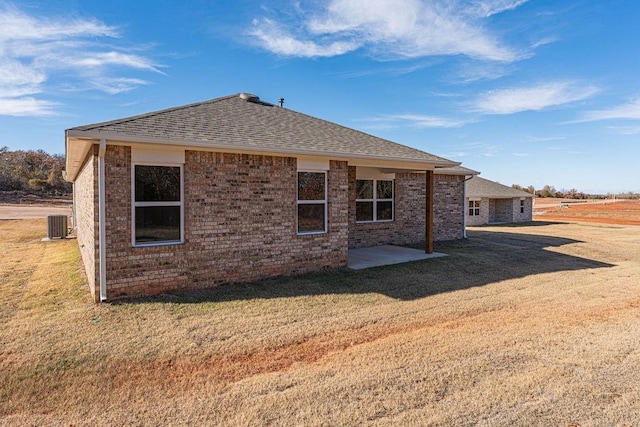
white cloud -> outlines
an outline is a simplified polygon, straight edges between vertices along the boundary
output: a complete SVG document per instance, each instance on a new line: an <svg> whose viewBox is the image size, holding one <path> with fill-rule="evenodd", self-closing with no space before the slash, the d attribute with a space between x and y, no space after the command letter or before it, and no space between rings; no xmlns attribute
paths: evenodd
<svg viewBox="0 0 640 427"><path fill-rule="evenodd" d="M566 137L564 136L554 136L542 137L530 135L525 135L524 138L532 142L546 142L557 141L566 139Z"/></svg>
<svg viewBox="0 0 640 427"><path fill-rule="evenodd" d="M529 0L494 0L492 1L478 1L471 4L474 4L473 9L478 15L487 17L506 11L514 9L523 4Z"/></svg>
<svg viewBox="0 0 640 427"><path fill-rule="evenodd" d="M511 114L526 111L539 111L551 107L563 105L593 97L599 91L595 86L589 85L582 86L572 82L552 82L535 86L503 89L488 92L481 95L471 104L471 110L486 114Z"/></svg>
<svg viewBox="0 0 640 427"><path fill-rule="evenodd" d="M511 154L516 157L528 157L530 155L529 153L519 152L515 152Z"/></svg>
<svg viewBox="0 0 640 427"><path fill-rule="evenodd" d="M426 128L451 128L460 127L470 123L472 121L464 120L450 119L442 117L426 115L412 114L391 114L378 117L365 119L365 120L373 124L368 128L387 129L403 127Z"/></svg>
<svg viewBox="0 0 640 427"><path fill-rule="evenodd" d="M462 158L467 156L469 154L466 152L459 151L457 152L451 152L443 154L444 157L447 158L451 159L452 158Z"/></svg>
<svg viewBox="0 0 640 427"><path fill-rule="evenodd" d="M490 158L497 157L502 151L496 145L480 141L462 143L458 148L460 151L446 152L442 155L446 158L465 157L475 157Z"/></svg>
<svg viewBox="0 0 640 427"><path fill-rule="evenodd" d="M0 115L17 116L46 116L55 114L54 108L57 104L53 102L42 100L38 100L32 97L10 98L4 98L0 97Z"/></svg>
<svg viewBox="0 0 640 427"><path fill-rule="evenodd" d="M412 58L439 55L460 55L485 60L510 62L522 57L520 53L500 42L497 37L488 30L485 21L488 16L518 7L526 0L490 0L478 2L443 0L436 1L404 0L331 0L324 8L303 12L301 5L296 10L301 14L297 22L290 22L286 25L267 18L254 19L254 28L250 32L260 46L267 50L281 55L304 57L336 56L361 48L365 49L377 58Z"/></svg>
<svg viewBox="0 0 640 427"><path fill-rule="evenodd" d="M369 67L352 71L336 72L335 75L341 78L358 78L368 76L381 74L395 76L401 76L411 74L415 72L432 66L438 62L437 60L423 60L416 63L402 63L403 65L399 66L377 67Z"/></svg>
<svg viewBox="0 0 640 427"><path fill-rule="evenodd" d="M469 150L475 151L484 150L489 150L494 151L498 148L495 145L481 141L475 141L471 142L467 142L463 144L464 147Z"/></svg>
<svg viewBox="0 0 640 427"><path fill-rule="evenodd" d="M454 120L436 116L412 114L400 114L396 115L391 115L387 117L393 121L398 121L405 122L414 127L423 128L448 128L459 127L469 123L468 121L460 120Z"/></svg>
<svg viewBox="0 0 640 427"><path fill-rule="evenodd" d="M160 73L155 64L148 59L137 55L111 51L109 52L98 52L87 55L83 58L77 60L77 65L81 67L103 68L109 66L120 66L143 70L152 71Z"/></svg>
<svg viewBox="0 0 640 427"><path fill-rule="evenodd" d="M542 46L549 44L555 43L555 42L559 41L559 38L555 36L551 37L546 37L541 39L534 43L533 42L532 48L535 49Z"/></svg>
<svg viewBox="0 0 640 427"><path fill-rule="evenodd" d="M264 48L270 51L281 55L303 57L327 57L339 55L352 51L360 47L360 43L353 41L331 41L324 44L309 40L305 41L299 40L290 34L276 23L268 19L254 20L254 29L249 33L258 39Z"/></svg>
<svg viewBox="0 0 640 427"><path fill-rule="evenodd" d="M130 78L112 78L104 77L102 78L94 78L92 82L92 87L96 89L112 95L132 90L140 86L149 84L148 82L140 79Z"/></svg>
<svg viewBox="0 0 640 427"><path fill-rule="evenodd" d="M30 16L15 7L5 3L0 11L0 41L4 42L14 40L54 40L67 39L77 37L82 37L88 35L113 37L118 36L115 28L106 25L96 20L83 20L66 17L57 19L41 18Z"/></svg>
<svg viewBox="0 0 640 427"><path fill-rule="evenodd" d="M627 119L636 120L640 119L640 99L636 99L628 103L608 109L591 111L586 112L579 122L594 121L617 119Z"/></svg>
<svg viewBox="0 0 640 427"><path fill-rule="evenodd" d="M17 61L9 59L4 61L0 58L0 97L18 97L38 93L40 90L39 85L45 81L46 77L44 73L24 65Z"/></svg>
<svg viewBox="0 0 640 427"><path fill-rule="evenodd" d="M613 130L618 133L624 135L633 135L640 134L640 126L609 126L608 128Z"/></svg>
<svg viewBox="0 0 640 427"><path fill-rule="evenodd" d="M481 81L495 80L511 73L513 66L507 65L500 63L492 62L490 63L478 61L468 61L460 66L460 67L450 78L453 82L465 84Z"/></svg>
<svg viewBox="0 0 640 427"><path fill-rule="evenodd" d="M56 103L38 98L44 96L50 88L62 90L67 86L98 90L111 94L127 91L148 83L141 79L121 75L132 70L160 73L158 65L148 58L134 51L132 47L118 47L116 42L119 36L117 29L94 19L82 19L65 16L57 17L30 15L10 4L0 3L0 115L53 115ZM55 82L64 77L64 86Z"/></svg>

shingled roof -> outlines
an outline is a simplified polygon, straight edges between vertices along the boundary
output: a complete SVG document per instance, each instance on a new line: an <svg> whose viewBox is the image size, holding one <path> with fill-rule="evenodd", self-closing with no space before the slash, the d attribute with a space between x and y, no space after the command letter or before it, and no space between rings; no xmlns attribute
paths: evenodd
<svg viewBox="0 0 640 427"><path fill-rule="evenodd" d="M466 192L467 197L476 197L497 198L495 199L504 198L527 197L533 197L532 194L492 181L476 176L475 176L467 181Z"/></svg>
<svg viewBox="0 0 640 427"><path fill-rule="evenodd" d="M425 163L443 167L452 167L459 163L416 149L269 103L261 101L255 95L237 94L206 101L116 120L77 127L67 130L67 142L71 138L88 138L150 143L156 142L186 145L220 147L250 151L260 151L314 155L353 156Z"/></svg>

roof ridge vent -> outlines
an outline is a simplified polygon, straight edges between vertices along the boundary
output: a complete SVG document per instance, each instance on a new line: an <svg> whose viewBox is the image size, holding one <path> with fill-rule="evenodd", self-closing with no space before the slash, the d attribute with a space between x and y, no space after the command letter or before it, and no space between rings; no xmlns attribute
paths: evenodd
<svg viewBox="0 0 640 427"><path fill-rule="evenodd" d="M239 96L242 99L248 102L251 102L256 103L260 102L260 98L256 95L248 93L240 93Z"/></svg>

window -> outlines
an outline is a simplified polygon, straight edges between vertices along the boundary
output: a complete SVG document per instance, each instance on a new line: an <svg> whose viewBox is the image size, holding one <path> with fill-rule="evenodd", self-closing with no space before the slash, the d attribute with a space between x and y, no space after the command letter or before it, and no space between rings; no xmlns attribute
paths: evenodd
<svg viewBox="0 0 640 427"><path fill-rule="evenodd" d="M469 200L468 206L469 208L468 212L469 216L479 216L480 214L480 201L478 200Z"/></svg>
<svg viewBox="0 0 640 427"><path fill-rule="evenodd" d="M522 199L520 201L520 212L522 215L525 211L525 201L526 200Z"/></svg>
<svg viewBox="0 0 640 427"><path fill-rule="evenodd" d="M304 234L325 233L327 228L327 211L326 172L298 172L297 206L298 208L298 234Z"/></svg>
<svg viewBox="0 0 640 427"><path fill-rule="evenodd" d="M183 243L183 202L182 198L183 190L182 166L133 165L133 236L133 245L138 246Z"/></svg>
<svg viewBox="0 0 640 427"><path fill-rule="evenodd" d="M393 180L356 180L356 222L392 221L394 217L393 212L394 207L393 190Z"/></svg>

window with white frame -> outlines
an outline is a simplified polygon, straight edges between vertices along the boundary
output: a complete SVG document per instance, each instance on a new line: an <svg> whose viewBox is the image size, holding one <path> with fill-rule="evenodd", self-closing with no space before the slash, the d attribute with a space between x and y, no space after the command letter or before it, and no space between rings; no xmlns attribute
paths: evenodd
<svg viewBox="0 0 640 427"><path fill-rule="evenodd" d="M525 212L525 201L526 200L522 199L520 201L520 212L521 214Z"/></svg>
<svg viewBox="0 0 640 427"><path fill-rule="evenodd" d="M164 165L134 164L132 172L133 196L133 219L132 223L133 231L133 246L139 246L183 243L184 240L183 231L183 165Z"/></svg>
<svg viewBox="0 0 640 427"><path fill-rule="evenodd" d="M298 171L297 200L297 230L298 234L306 234L325 233L327 229L327 176L326 172L303 171Z"/></svg>
<svg viewBox="0 0 640 427"><path fill-rule="evenodd" d="M356 222L392 221L394 218L394 180L357 179L356 182Z"/></svg>
<svg viewBox="0 0 640 427"><path fill-rule="evenodd" d="M469 200L468 205L468 212L469 216L479 216L480 214L480 200Z"/></svg>

